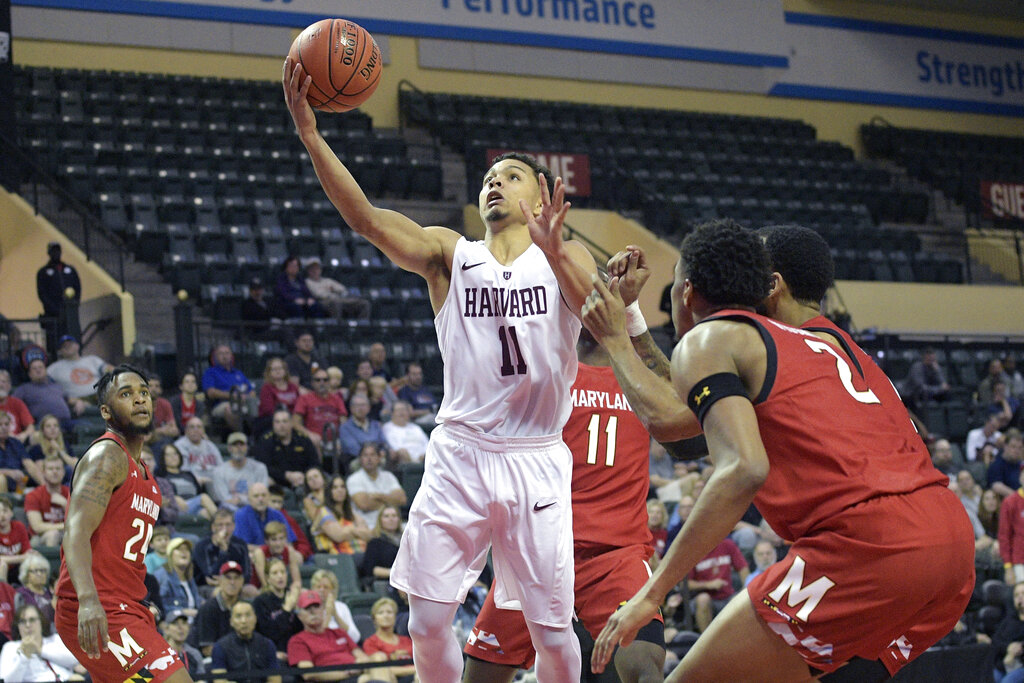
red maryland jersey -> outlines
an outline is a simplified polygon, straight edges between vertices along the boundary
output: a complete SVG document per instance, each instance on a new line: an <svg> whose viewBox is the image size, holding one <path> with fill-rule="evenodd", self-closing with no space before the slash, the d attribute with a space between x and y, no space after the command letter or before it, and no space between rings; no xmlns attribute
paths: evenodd
<svg viewBox="0 0 1024 683"><path fill-rule="evenodd" d="M146 571L144 560L159 513L161 498L156 482L144 464L135 462L118 436L108 431L93 444L105 439L113 440L120 446L128 460L128 475L125 482L114 490L102 519L91 539L93 577L101 604L114 604L130 600L141 601L148 595L144 582ZM68 574L66 560L62 549L60 573L56 590L58 598L77 600L77 594Z"/></svg>
<svg viewBox="0 0 1024 683"><path fill-rule="evenodd" d="M646 499L649 487L649 434L631 409L610 367L597 367L581 364L571 391L572 411L563 431L563 439L573 454L572 499L575 548L618 547L649 543L652 537L647 525Z"/></svg>
<svg viewBox="0 0 1024 683"><path fill-rule="evenodd" d="M911 424L907 411L887 377L865 353L839 332L840 349L810 333L746 311L724 311L707 320L726 319L748 322L757 328L766 346L767 366L764 384L754 402L760 433L771 465L768 476L754 502L772 528L787 541L793 542L840 511L877 496L906 493L931 485L946 486L949 479L933 467L927 449ZM836 336L838 327L820 325Z"/></svg>

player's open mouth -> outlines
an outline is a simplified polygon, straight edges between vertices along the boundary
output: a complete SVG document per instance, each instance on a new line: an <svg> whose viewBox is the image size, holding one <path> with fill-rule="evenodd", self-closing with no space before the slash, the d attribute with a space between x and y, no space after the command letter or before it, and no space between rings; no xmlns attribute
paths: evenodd
<svg viewBox="0 0 1024 683"><path fill-rule="evenodd" d="M498 203L504 201L504 197L502 196L500 192L493 191L488 194L486 198L487 206L491 206Z"/></svg>

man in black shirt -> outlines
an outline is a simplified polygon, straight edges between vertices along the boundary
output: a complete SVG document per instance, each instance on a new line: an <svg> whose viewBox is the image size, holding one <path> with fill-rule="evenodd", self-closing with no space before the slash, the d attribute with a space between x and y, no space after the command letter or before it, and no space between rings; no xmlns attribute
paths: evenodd
<svg viewBox="0 0 1024 683"><path fill-rule="evenodd" d="M270 639L255 631L257 620L253 607L249 602L239 601L233 605L230 615L231 632L221 637L213 646L211 660L211 673L226 673L247 672L255 670L278 668L275 645ZM265 681L272 683L280 683L281 676L271 676L267 678L249 678L245 680L254 682Z"/></svg>
<svg viewBox="0 0 1024 683"><path fill-rule="evenodd" d="M315 447L308 437L295 433L290 412L286 409L279 409L274 412L272 420L272 429L257 440L252 451L252 457L266 465L270 476L276 483L286 487L298 487L304 484L306 470L320 465Z"/></svg>
<svg viewBox="0 0 1024 683"><path fill-rule="evenodd" d="M51 357L56 355L58 337L69 334L79 338L81 331L77 306L81 297L81 285L77 270L62 261L62 249L59 242L50 242L47 251L50 260L37 272L37 294L43 306L43 319L40 324L46 330L47 340L47 350ZM76 304L67 311L65 305L68 300L66 290L70 288L74 292L70 299Z"/></svg>

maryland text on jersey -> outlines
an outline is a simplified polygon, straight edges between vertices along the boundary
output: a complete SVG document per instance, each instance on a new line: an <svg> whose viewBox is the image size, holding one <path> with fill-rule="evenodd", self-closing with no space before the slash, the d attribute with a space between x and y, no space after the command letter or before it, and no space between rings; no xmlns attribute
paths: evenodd
<svg viewBox="0 0 1024 683"><path fill-rule="evenodd" d="M133 498L131 504L131 509L138 511L150 517L154 520L158 518L160 507L155 501L144 497L137 494L133 494Z"/></svg>
<svg viewBox="0 0 1024 683"><path fill-rule="evenodd" d="M548 299L547 290L543 285L525 288L465 287L465 298L464 317L486 317L519 318L537 315L544 315L548 313Z"/></svg>
<svg viewBox="0 0 1024 683"><path fill-rule="evenodd" d="M571 392L571 399L573 407L582 408L602 408L612 410L630 411L631 408L625 396L620 393L611 393L604 391L572 387Z"/></svg>

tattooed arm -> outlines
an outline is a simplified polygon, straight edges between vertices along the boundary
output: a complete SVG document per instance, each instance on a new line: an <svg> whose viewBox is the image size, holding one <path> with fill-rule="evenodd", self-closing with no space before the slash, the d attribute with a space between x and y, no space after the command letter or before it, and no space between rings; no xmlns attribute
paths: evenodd
<svg viewBox="0 0 1024 683"><path fill-rule="evenodd" d="M99 658L101 649L105 651L108 638L106 616L99 601L92 573L92 558L91 537L101 522L114 489L124 483L128 473L128 462L122 449L112 441L104 440L90 448L80 462L75 473L62 546L68 571L79 601L79 644L91 659Z"/></svg>

